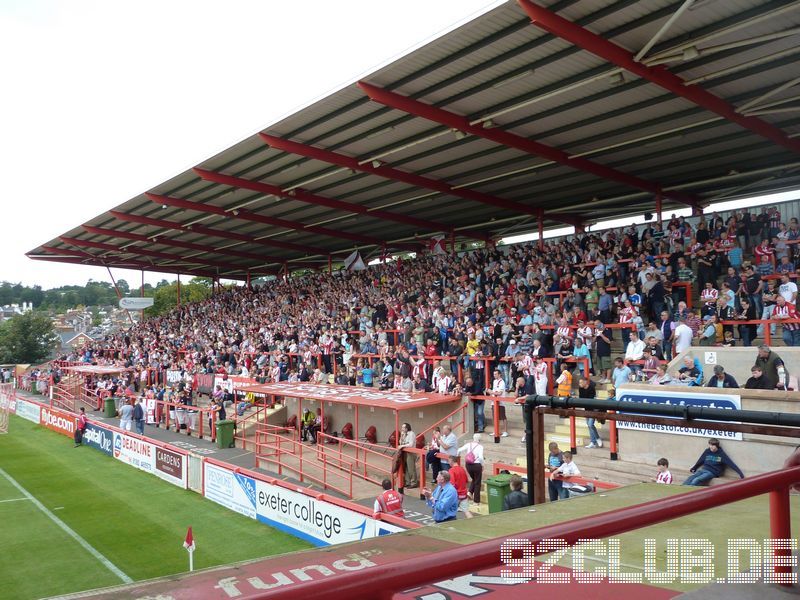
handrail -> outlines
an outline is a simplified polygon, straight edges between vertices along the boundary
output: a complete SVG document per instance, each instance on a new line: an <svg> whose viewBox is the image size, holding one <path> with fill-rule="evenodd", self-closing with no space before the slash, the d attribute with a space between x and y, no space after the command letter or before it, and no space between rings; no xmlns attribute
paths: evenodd
<svg viewBox="0 0 800 600"><path fill-rule="evenodd" d="M789 488L800 481L800 467L794 467L707 488L567 521L515 534L515 538L531 541L531 554L540 555L551 550L543 550L542 540L563 540L570 547L585 539L602 539L735 502L769 493L771 534L772 539L790 539ZM322 579L313 580L253 595L253 599L290 600L297 598L314 598L318 600L352 600L375 597L377 589L388 598L393 593L423 585L430 582L452 578L501 565L501 549L508 536L503 536L436 552L435 564L415 557L378 565L370 568L367 576L362 572L349 572ZM775 565L776 573L787 573L790 567ZM782 558L788 555L788 550L776 549L776 555Z"/></svg>
<svg viewBox="0 0 800 600"><path fill-rule="evenodd" d="M391 467L385 468L370 463L367 459L370 455L393 462L397 452L396 448L354 440L335 437L321 431L316 433L318 454L322 456L322 460L327 462L325 455L329 453L335 453L339 455L338 460L343 463L345 457L349 459L355 459L355 463L351 463L355 469L363 468L363 475L359 472L353 471L354 474L369 482L379 485L382 482L368 476L367 471L368 467L381 472L394 483L394 477ZM345 445L355 449L355 456L350 455L343 452ZM328 446L338 444L338 449L334 450ZM364 454L363 460L358 456L361 450Z"/></svg>
<svg viewBox="0 0 800 600"><path fill-rule="evenodd" d="M790 324L795 324L800 323L800 319L755 319L751 320L721 320L719 324L726 325L764 325L763 330L764 343L767 345L771 345L771 325Z"/></svg>
<svg viewBox="0 0 800 600"><path fill-rule="evenodd" d="M436 427L442 424L445 420L449 419L457 413L457 412L462 411L461 421L453 424L450 428L454 429L460 425L462 426L462 435L466 433L467 428L466 411L468 405L462 401L461 405L425 429L418 433L416 433L416 436L423 435L431 431Z"/></svg>
<svg viewBox="0 0 800 600"><path fill-rule="evenodd" d="M317 462L311 461L303 456L305 450L311 448L305 446L297 439L285 437L271 431L257 431L256 436L255 462L257 469L262 461L276 465L279 474L283 473L284 468L298 476L301 482L308 480L322 486L326 489L330 488L349 498L353 498L353 478L352 463L347 470L337 469L331 472L342 478L349 487L345 488L336 486L328 481L328 471L327 464L324 460L321 465ZM311 474L304 467L304 462L322 470L322 478ZM287 463L281 458L285 455L293 456L300 464L296 466ZM291 451L287 451L282 448L287 443L292 447ZM264 448L274 451L271 455L263 452ZM317 455L319 461L319 450L314 450ZM270 442L270 436L276 441ZM268 441L261 441L262 437ZM346 477L343 471L347 473Z"/></svg>

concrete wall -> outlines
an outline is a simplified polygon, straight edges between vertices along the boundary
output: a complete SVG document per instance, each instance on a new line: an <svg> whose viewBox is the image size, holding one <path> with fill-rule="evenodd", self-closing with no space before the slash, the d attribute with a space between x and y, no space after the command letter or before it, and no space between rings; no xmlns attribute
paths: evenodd
<svg viewBox="0 0 800 600"><path fill-rule="evenodd" d="M619 454L621 460L652 464L662 457L666 457L675 468L689 469L707 446L707 438L637 430L619 429ZM721 440L722 447L747 475L762 473L780 468L786 458L800 442L800 438L779 437L742 433L743 440ZM742 409L772 412L795 413L800 412L800 392L790 392L755 390L720 390L705 387L702 393L721 394L739 393L741 400ZM685 386L658 386L659 391L673 390L683 395L688 391ZM629 384L622 389L655 389L647 384ZM728 470L725 474L732 475L732 471Z"/></svg>
<svg viewBox="0 0 800 600"><path fill-rule="evenodd" d="M713 365L718 364L723 366L727 372L733 375L741 387L751 375L750 369L756 361L758 351L757 346L749 347L737 347L731 348L694 346L679 355L669 363L668 373L671 375L682 366L683 357L688 354L698 358L704 366L704 377L706 384L713 375ZM800 347L789 347L781 346L772 348L783 360L791 376L800 376Z"/></svg>

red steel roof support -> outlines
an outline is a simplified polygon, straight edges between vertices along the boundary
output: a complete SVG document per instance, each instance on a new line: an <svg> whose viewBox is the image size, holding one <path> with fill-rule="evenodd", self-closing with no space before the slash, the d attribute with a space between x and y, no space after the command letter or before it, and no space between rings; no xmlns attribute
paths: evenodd
<svg viewBox="0 0 800 600"><path fill-rule="evenodd" d="M193 171L203 179L224 185L251 190L266 194L270 194L314 205L323 206L337 210L363 215L386 221L391 221L425 229L444 232L448 230L449 226L439 223L410 216L377 209L372 209L366 206L320 196L298 188L289 191L285 191L279 187L262 182L250 180L197 168ZM463 230L462 234L484 242L488 236Z"/></svg>
<svg viewBox="0 0 800 600"><path fill-rule="evenodd" d="M92 266L105 267L109 266L117 268L136 270L145 270L149 272L177 273L177 268L167 265L163 266L145 263L131 259L119 259L112 257L101 257L84 253L85 258L67 258L56 256L35 256L27 255L30 259L35 260ZM216 277L216 272L188 267L183 267L181 272L191 271L192 275L198 275L212 277ZM59 255L72 254L76 252L68 249L42 246L42 248Z"/></svg>
<svg viewBox="0 0 800 600"><path fill-rule="evenodd" d="M174 247L183 248L200 251L208 253L232 256L257 261L261 264L271 262L281 262L285 259L271 256L263 256L247 252L238 251L233 249L216 249L212 246L187 242L183 242L167 238L160 237L154 241L152 236L147 236L121 231L99 228L83 224L82 228L90 233L114 238L115 237L145 242L149 244L155 243Z"/></svg>
<svg viewBox="0 0 800 600"><path fill-rule="evenodd" d="M251 221L291 230L309 232L329 237L348 240L358 243L370 245L382 245L383 241L377 238L313 225L305 225L301 223L280 218L261 215L245 209L229 210L209 204L202 203L149 193L144 194L154 203L210 214L214 214L230 218Z"/></svg>
<svg viewBox="0 0 800 600"><path fill-rule="evenodd" d="M202 260L195 258L185 258L179 255L155 251L147 250L136 247L130 249L118 247L111 244L96 242L63 236L60 236L60 240L64 243L78 247L93 248L121 254L127 254L157 258L224 269L237 269L245 272L246 267L242 267L228 263L213 261Z"/></svg>
<svg viewBox="0 0 800 600"><path fill-rule="evenodd" d="M283 151L337 165L342 167L375 175L385 178L403 182L408 184L491 206L506 209L518 213L539 216L540 212L538 208L507 199L500 198L474 190L466 188L456 188L445 182L411 173L406 172L383 165L376 167L369 163L362 164L355 158L296 142L261 133L260 137L270 146ZM550 219L572 225L576 224L577 218L570 215L562 215L553 213L546 216ZM486 241L486 235L482 239Z"/></svg>
<svg viewBox="0 0 800 600"><path fill-rule="evenodd" d="M118 220L185 232L189 232L261 245L306 253L324 254L328 251L313 246L309 246L268 239L260 239L239 233L214 229L195 223L189 228L177 222L136 215L132 215L110 209L109 213Z"/></svg>
<svg viewBox="0 0 800 600"><path fill-rule="evenodd" d="M503 145L536 155L572 168L593 174L601 178L613 181L655 194L661 192L674 200L690 206L696 206L700 203L697 197L679 192L663 192L660 185L580 157L573 157L561 150L497 128L486 128L481 124L473 124L465 117L380 88L360 81L359 86L372 100L390 107Z"/></svg>
<svg viewBox="0 0 800 600"><path fill-rule="evenodd" d="M634 55L618 45L528 0L518 0L519 5L530 17L534 25L599 57L663 88L668 91L772 141L776 144L795 152L800 152L800 140L790 138L780 129L758 118L744 116L731 104L697 85L688 85L679 77L671 72L663 66L650 67L635 60ZM670 192L669 197L675 198Z"/></svg>

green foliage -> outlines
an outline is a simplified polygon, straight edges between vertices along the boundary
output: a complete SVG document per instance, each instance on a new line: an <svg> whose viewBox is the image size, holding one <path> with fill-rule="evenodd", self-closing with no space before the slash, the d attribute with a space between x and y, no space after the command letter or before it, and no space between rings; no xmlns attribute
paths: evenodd
<svg viewBox="0 0 800 600"><path fill-rule="evenodd" d="M10 319L0 324L0 363L39 363L46 359L59 342L59 338L55 333L51 319L47 315L36 312L29 312L22 315L16 315Z"/></svg>
<svg viewBox="0 0 800 600"><path fill-rule="evenodd" d="M61 312L79 305L90 306L117 304L117 295L112 285L108 283L89 280L84 286L73 285L44 290L39 286L28 287L3 281L0 285L0 305L19 304L31 301L35 309L50 310ZM128 284L121 279L119 284L123 284L126 289Z"/></svg>
<svg viewBox="0 0 800 600"><path fill-rule="evenodd" d="M154 305L145 310L145 317L150 317L159 316L173 309L177 306L178 291L177 286L177 282L169 283L162 281L157 286L152 296L154 297ZM182 304L197 302L209 298L212 292L211 279L203 277L195 277L187 283L181 283L180 295Z"/></svg>

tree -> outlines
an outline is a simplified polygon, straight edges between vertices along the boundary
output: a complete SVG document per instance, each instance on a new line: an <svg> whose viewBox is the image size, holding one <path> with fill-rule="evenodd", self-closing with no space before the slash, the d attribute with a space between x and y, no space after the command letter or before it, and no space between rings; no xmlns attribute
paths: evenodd
<svg viewBox="0 0 800 600"><path fill-rule="evenodd" d="M0 363L39 363L46 359L59 343L59 337L55 334L52 321L45 314L34 312L30 312L23 315L16 315L10 319L0 324Z"/></svg>

